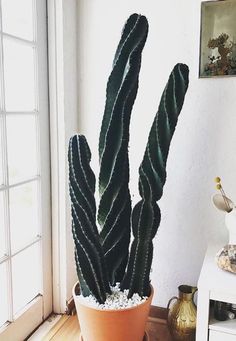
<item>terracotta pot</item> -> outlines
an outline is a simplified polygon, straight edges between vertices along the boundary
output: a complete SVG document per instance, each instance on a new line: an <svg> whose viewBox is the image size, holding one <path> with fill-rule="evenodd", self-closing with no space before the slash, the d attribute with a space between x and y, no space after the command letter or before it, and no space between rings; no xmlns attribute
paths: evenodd
<svg viewBox="0 0 236 341"><path fill-rule="evenodd" d="M124 340L133 341L143 341L145 333L145 328L153 295L153 288L151 285L151 293L149 298L143 303L135 307L117 310L103 310L87 306L81 302L77 294L79 285L78 281L73 288L73 294L81 331L83 341L126 341Z"/></svg>

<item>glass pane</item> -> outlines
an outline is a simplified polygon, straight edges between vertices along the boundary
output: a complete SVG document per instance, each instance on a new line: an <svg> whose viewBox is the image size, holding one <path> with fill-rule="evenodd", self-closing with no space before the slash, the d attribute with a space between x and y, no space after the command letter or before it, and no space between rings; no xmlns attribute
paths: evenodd
<svg viewBox="0 0 236 341"><path fill-rule="evenodd" d="M31 111L35 110L35 88L34 65L34 51L32 47L13 41L9 39L5 38L3 42L4 51L5 91L5 105L7 111Z"/></svg>
<svg viewBox="0 0 236 341"><path fill-rule="evenodd" d="M4 209L4 194L1 190L0 195L0 258L4 255L6 251L5 244L5 231L4 226L5 228ZM1 282L1 278L0 276L0 280ZM1 299L0 301L1 303ZM1 308L1 304L0 306Z"/></svg>
<svg viewBox="0 0 236 341"><path fill-rule="evenodd" d="M26 39L33 40L33 15L32 0L2 0L2 19L3 31L10 34Z"/></svg>
<svg viewBox="0 0 236 341"><path fill-rule="evenodd" d="M12 251L14 252L25 246L33 240L39 233L39 226L38 203L38 198L37 181L30 183L12 188L9 191L10 199L9 197L10 211L11 240Z"/></svg>
<svg viewBox="0 0 236 341"><path fill-rule="evenodd" d="M12 269L13 291L13 309L14 315L41 292L41 281L40 258L40 245L41 244L37 243L18 254L12 258Z"/></svg>
<svg viewBox="0 0 236 341"><path fill-rule="evenodd" d="M3 264L0 264L0 303L1 301L0 308L0 328L8 319L8 311L7 292L7 280L6 263L1 263Z"/></svg>
<svg viewBox="0 0 236 341"><path fill-rule="evenodd" d="M8 154L8 162L9 180L10 184L15 183L33 176L37 175L37 154L36 131L36 120L35 116L31 115L22 115L13 115L7 116L7 132Z"/></svg>
<svg viewBox="0 0 236 341"><path fill-rule="evenodd" d="M0 187L3 183L3 165L2 163L3 159L2 161L3 153L3 144L1 132L1 116L0 119Z"/></svg>

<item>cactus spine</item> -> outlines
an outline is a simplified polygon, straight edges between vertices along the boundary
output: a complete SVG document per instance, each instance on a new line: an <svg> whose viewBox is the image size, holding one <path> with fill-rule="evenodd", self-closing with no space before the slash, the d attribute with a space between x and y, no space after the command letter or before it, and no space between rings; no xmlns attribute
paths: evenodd
<svg viewBox="0 0 236 341"><path fill-rule="evenodd" d="M184 100L188 85L188 67L184 64L177 64L174 68L170 76L162 96L158 111L155 117L149 136L143 160L139 169L139 192L142 199L135 206L132 213L132 228L134 239L131 249L127 272L122 283L122 288L129 288L129 298L136 292L143 296L149 295L149 276L151 267L153 252L153 246L152 241L158 229L161 217L160 210L156 202L161 198L166 178L166 163L170 144Z"/></svg>

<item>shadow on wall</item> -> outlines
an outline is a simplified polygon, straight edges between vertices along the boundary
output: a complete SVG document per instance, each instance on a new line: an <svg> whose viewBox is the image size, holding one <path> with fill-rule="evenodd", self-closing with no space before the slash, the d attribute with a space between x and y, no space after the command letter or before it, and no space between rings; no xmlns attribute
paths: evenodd
<svg viewBox="0 0 236 341"><path fill-rule="evenodd" d="M190 79L189 95L186 99L184 108L171 147L167 165L167 180L160 204L162 215L159 231L154 243L156 251L152 277L160 292L165 294L155 298L155 305L166 306L168 297L175 294L174 287L184 283L192 285L196 285L207 245L210 241L227 240L227 234L222 216L216 212L210 199L215 190L214 177L226 170L222 169L222 157L225 158L225 135L229 128L230 113L227 117L218 113L225 113L225 104L222 98L222 88L219 80L213 84L212 81ZM229 135L227 143L229 146L233 141L233 134ZM217 111L212 109L211 101L213 101ZM208 96L203 96L204 90L208 91ZM199 93L199 81L203 89ZM209 81L213 85L209 90ZM195 96L195 103L191 102Z"/></svg>

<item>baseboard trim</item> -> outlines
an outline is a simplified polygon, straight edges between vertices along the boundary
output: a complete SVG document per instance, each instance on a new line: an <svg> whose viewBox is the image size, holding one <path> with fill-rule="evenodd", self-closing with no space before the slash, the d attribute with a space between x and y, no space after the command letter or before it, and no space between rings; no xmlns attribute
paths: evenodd
<svg viewBox="0 0 236 341"><path fill-rule="evenodd" d="M163 330L167 324L167 316L168 310L165 308L159 307L152 305L150 309L149 318L148 316L147 326L146 326L150 333L156 333L156 329L158 325L163 329L160 330ZM42 341L48 341L52 339L64 326L72 318L68 315L74 315L76 312L73 298L67 302L67 315L63 315L60 318L52 327L49 331L42 336L42 331L40 335ZM38 336L37 335L40 331L36 332L33 336L34 337Z"/></svg>
<svg viewBox="0 0 236 341"><path fill-rule="evenodd" d="M67 300L66 305L66 312L64 312L68 315L74 315L75 313L75 305L73 297L71 299Z"/></svg>
<svg viewBox="0 0 236 341"><path fill-rule="evenodd" d="M168 309L166 308L160 307L153 305L151 305L149 315L150 318L156 318L164 320L167 320L168 313Z"/></svg>

